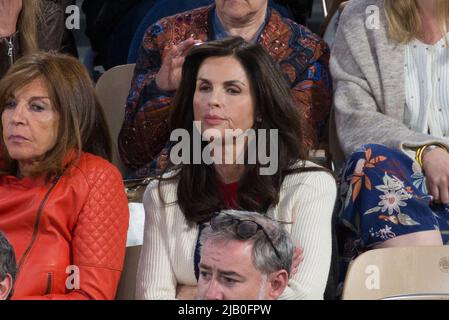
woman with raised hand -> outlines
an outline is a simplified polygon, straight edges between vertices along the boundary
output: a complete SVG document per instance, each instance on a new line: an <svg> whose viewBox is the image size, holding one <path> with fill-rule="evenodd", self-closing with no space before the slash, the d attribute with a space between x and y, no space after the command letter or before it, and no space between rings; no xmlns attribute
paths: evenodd
<svg viewBox="0 0 449 320"><path fill-rule="evenodd" d="M305 119L302 125L307 148L318 148L322 142L327 145L326 126L331 105L332 89L328 68L329 50L325 42L306 28L282 16L268 5L268 0L216 0L212 5L185 12L162 19L148 28L142 42L126 107L124 120L118 141L120 154L124 164L139 176L147 176L150 168L154 170L162 167L157 162L158 156L167 144L169 136L168 116L173 107L172 103L175 92L180 86L181 70L189 49L197 43L220 39L230 36L239 36L252 43L259 43L281 67L295 101L295 105Z"/></svg>

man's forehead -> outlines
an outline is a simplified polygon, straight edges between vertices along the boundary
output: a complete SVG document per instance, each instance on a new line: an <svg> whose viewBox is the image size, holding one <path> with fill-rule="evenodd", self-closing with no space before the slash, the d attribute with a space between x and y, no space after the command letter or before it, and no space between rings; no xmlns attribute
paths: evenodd
<svg viewBox="0 0 449 320"><path fill-rule="evenodd" d="M234 239L218 240L212 239L206 241L205 245L210 251L214 251L222 253L231 254L251 254L252 248L252 242L247 240L238 240Z"/></svg>
<svg viewBox="0 0 449 320"><path fill-rule="evenodd" d="M232 271L236 272L243 268L254 268L252 260L252 244L247 241L232 240L220 241L213 241L207 240L203 249L201 262L210 268L220 269L222 271Z"/></svg>

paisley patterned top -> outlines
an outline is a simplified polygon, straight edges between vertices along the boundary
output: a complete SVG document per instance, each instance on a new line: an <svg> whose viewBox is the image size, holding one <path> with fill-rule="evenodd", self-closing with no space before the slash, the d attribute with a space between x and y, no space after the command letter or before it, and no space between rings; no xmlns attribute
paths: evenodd
<svg viewBox="0 0 449 320"><path fill-rule="evenodd" d="M169 48L190 37L204 41L216 39L212 23L215 7L213 5L185 12L163 19L149 27L143 39L136 65L130 93L127 101L124 121L118 140L120 155L126 166L137 169L148 164L157 157L166 144L169 138L168 117L174 92L163 92L155 85L155 77L161 66L161 61ZM264 46L274 60L277 61L288 78L292 92L299 108L305 119L304 130L308 145L314 147L324 140L326 126L332 99L332 89L328 66L330 52L326 43L306 28L286 18L281 17L275 10L268 8L266 23L258 38L258 42Z"/></svg>

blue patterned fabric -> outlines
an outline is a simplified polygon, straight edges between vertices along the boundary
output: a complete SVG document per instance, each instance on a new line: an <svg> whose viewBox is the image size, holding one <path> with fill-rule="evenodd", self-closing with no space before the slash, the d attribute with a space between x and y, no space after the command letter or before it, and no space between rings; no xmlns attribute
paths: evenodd
<svg viewBox="0 0 449 320"><path fill-rule="evenodd" d="M415 232L433 230L441 230L444 244L449 244L449 206L433 203L432 198L427 192L425 178L419 165L404 153L390 149L381 145L365 145L354 153L346 164L341 181L341 195L344 200L339 216L341 222L359 235L364 247L368 248L379 243L398 236Z"/></svg>
<svg viewBox="0 0 449 320"><path fill-rule="evenodd" d="M363 146L354 152L343 168L340 178L340 207L338 212L340 249L341 260L340 270L342 271L341 280L344 279L348 263L360 253L384 241L403 235L422 231L439 230L444 244L449 244L449 206L432 202L432 198L427 191L425 178L420 166L403 152L390 149L382 145L371 144Z"/></svg>
<svg viewBox="0 0 449 320"><path fill-rule="evenodd" d="M213 33L212 31L213 38L214 40L223 39L232 35L228 34L221 22L218 16L217 11L216 9L213 10L212 21L212 25ZM255 36L253 41L258 42L261 34L271 14L267 14L263 23L260 27ZM270 8L267 9L270 10ZM267 13L269 12L268 10Z"/></svg>

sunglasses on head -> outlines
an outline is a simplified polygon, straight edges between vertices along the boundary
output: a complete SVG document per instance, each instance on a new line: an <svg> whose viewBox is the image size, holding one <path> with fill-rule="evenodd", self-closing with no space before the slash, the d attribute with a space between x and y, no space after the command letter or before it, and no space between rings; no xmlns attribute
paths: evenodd
<svg viewBox="0 0 449 320"><path fill-rule="evenodd" d="M223 229L232 227L234 232L238 238L244 240L252 238L261 229L275 252L276 256L281 259L280 255L273 242L263 226L253 220L239 219L226 214L222 214L216 213L211 217L210 223L212 230L217 231Z"/></svg>

